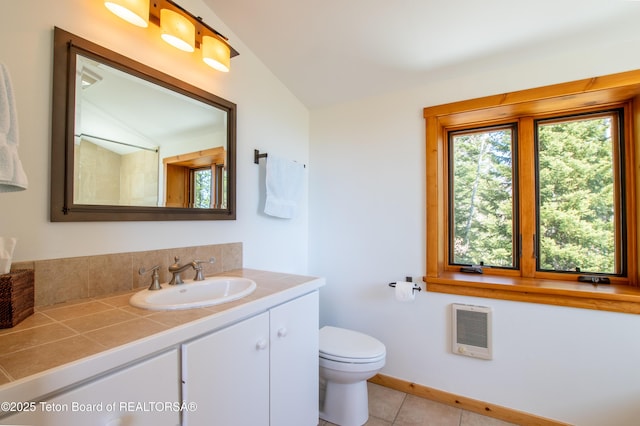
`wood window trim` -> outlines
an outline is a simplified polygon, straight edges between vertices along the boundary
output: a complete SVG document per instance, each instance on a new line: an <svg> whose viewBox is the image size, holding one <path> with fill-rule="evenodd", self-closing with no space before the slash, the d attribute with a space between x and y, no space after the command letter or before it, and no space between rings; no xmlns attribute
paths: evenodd
<svg viewBox="0 0 640 426"><path fill-rule="evenodd" d="M427 291L592 309L640 314L640 289L638 285L638 256L637 243L638 237L636 183L637 177L635 168L627 168L625 178L629 190L628 205L628 284L621 284L613 279L611 285L595 285L578 283L574 280L548 279L540 274L538 278L524 278L519 276L466 274L447 270L446 245L447 232L446 155L445 149L446 129L464 125L480 126L514 118L534 115L572 113L627 104L629 113L625 117L625 140L628 155L637 157L640 144L640 134L633 129L640 129L640 70L616 74L480 98L423 108L426 127L426 277ZM532 275L534 271L525 271L525 275ZM524 240L522 244L533 244Z"/></svg>
<svg viewBox="0 0 640 426"><path fill-rule="evenodd" d="M163 158L165 182L164 188L165 192L165 202L167 207L174 207L189 208L193 201L191 195L192 179L191 172L196 169L211 168L212 172L212 177L215 179L214 184L219 186L211 188L216 191L220 189L219 179L221 175L218 171L217 166L225 167L226 163L227 153L223 146L204 150ZM211 195L213 201L217 201L216 198L220 192L216 192Z"/></svg>

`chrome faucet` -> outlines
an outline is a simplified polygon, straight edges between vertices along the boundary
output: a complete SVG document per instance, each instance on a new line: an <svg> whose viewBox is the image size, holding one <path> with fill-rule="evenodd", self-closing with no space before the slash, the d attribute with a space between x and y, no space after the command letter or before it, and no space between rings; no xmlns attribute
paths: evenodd
<svg viewBox="0 0 640 426"><path fill-rule="evenodd" d="M180 265L178 257L174 257L175 263L169 266L168 270L172 273L172 277L168 285L178 285L184 283L181 276L182 272L190 268L194 269L196 273L193 281L199 281L204 280L204 277L202 263L214 263L216 259L212 257L207 261L199 260L195 260L189 263L182 265Z"/></svg>

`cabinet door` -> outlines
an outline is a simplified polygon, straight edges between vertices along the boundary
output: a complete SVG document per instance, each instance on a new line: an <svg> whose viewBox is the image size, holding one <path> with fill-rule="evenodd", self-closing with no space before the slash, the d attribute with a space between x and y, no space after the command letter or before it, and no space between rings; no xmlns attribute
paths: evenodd
<svg viewBox="0 0 640 426"><path fill-rule="evenodd" d="M271 399L271 414L270 425L275 426L309 426L318 424L318 350L318 330L319 324L318 291L309 294L274 308L270 312L271 357L270 361L271 375L270 391Z"/></svg>
<svg viewBox="0 0 640 426"><path fill-rule="evenodd" d="M179 363L177 349L141 362L52 398L36 402L36 411L17 414L0 420L1 424L20 424L58 426L98 426L125 425L148 426L179 426L181 404L179 393Z"/></svg>
<svg viewBox="0 0 640 426"><path fill-rule="evenodd" d="M185 426L222 425L245 426L269 425L269 313L264 313L183 345L182 352L183 395L186 401L196 403L198 409L184 414Z"/></svg>

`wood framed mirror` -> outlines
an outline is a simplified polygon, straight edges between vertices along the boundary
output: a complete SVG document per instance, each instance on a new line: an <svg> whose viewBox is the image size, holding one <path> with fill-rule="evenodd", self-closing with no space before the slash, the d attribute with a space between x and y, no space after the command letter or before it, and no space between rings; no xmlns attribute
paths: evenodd
<svg viewBox="0 0 640 426"><path fill-rule="evenodd" d="M50 219L55 222L86 221L235 220L236 190L236 105L231 102L60 29L55 27L54 38Z"/></svg>

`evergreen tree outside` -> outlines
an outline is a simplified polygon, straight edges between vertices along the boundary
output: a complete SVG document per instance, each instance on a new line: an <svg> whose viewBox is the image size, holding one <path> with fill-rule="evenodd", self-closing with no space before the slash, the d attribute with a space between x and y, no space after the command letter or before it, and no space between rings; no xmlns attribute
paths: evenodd
<svg viewBox="0 0 640 426"><path fill-rule="evenodd" d="M450 147L452 153L453 203L452 212L453 230L453 264L477 264L481 262L486 265L510 268L515 267L513 214L514 208L513 186L513 128L508 128L458 134L453 136Z"/></svg>
<svg viewBox="0 0 640 426"><path fill-rule="evenodd" d="M536 146L538 225L538 270L559 271L575 271L612 274L620 273L616 260L616 221L616 185L615 172L620 168L614 163L616 139L612 132L616 118L614 113L537 122ZM519 233L514 218L517 205L517 182L514 171L517 127L512 126L452 132L449 140L450 194L450 263L462 265L483 263L488 266L507 268L518 268L516 237Z"/></svg>
<svg viewBox="0 0 640 426"><path fill-rule="evenodd" d="M575 271L577 267L583 272L615 273L615 217L614 174L612 130L612 116L538 124L539 216L539 266L540 270Z"/></svg>
<svg viewBox="0 0 640 426"><path fill-rule="evenodd" d="M211 193L212 177L211 168L194 170L194 208L211 208Z"/></svg>

